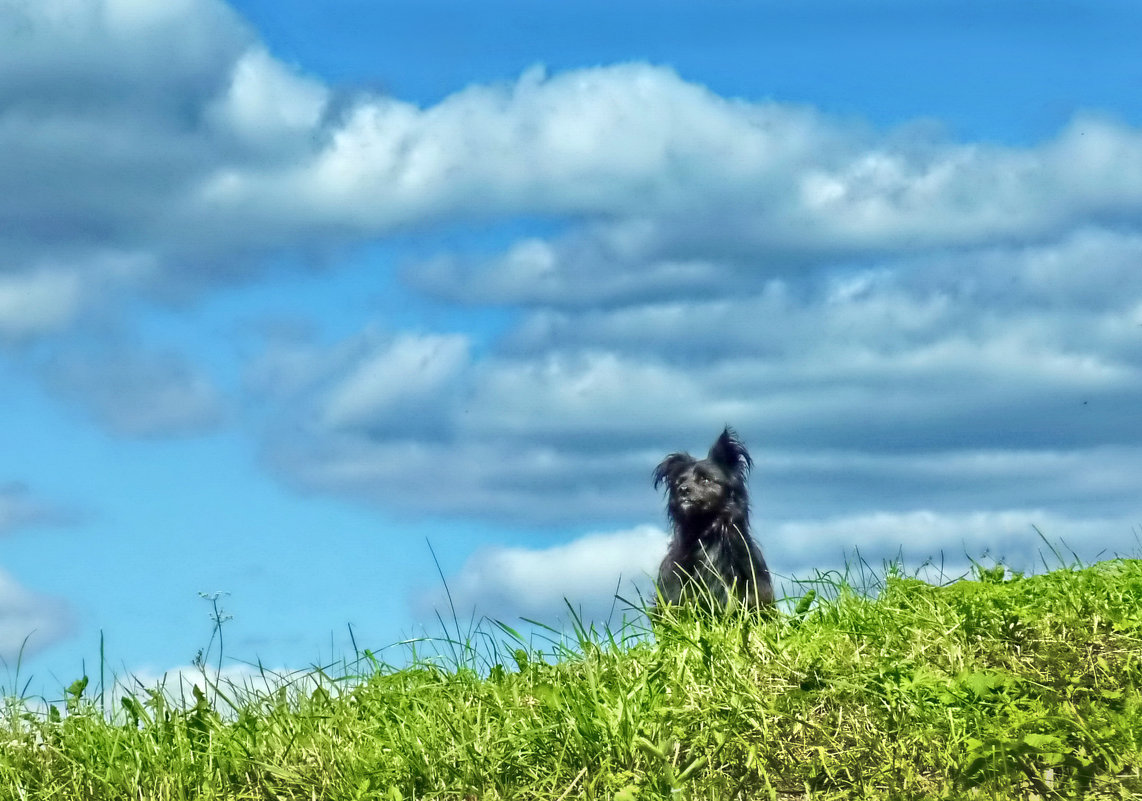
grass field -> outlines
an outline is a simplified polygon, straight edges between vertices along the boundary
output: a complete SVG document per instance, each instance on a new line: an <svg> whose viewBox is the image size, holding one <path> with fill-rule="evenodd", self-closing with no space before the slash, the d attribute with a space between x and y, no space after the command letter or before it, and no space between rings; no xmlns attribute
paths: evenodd
<svg viewBox="0 0 1142 801"><path fill-rule="evenodd" d="M821 576L787 612L772 620L674 617L648 638L645 623L602 632L579 627L572 642L534 647L509 627L486 623L435 643L433 658L415 657L411 668L389 669L367 651L334 670L245 682L210 681L213 669L203 663L204 688L114 695L90 693L82 679L70 687L65 704L42 711L19 699L9 701L0 731L0 799L553 799L1036 798L1141 798L1142 782L1142 560L1114 560L1022 578L997 568L940 588L888 569L872 595L857 592L840 577Z"/></svg>

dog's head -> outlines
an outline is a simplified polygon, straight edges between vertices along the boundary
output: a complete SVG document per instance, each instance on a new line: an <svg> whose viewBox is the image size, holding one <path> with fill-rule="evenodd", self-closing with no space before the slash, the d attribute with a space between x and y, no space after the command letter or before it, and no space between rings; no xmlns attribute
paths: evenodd
<svg viewBox="0 0 1142 801"><path fill-rule="evenodd" d="M668 507L672 519L682 524L715 516L732 504L744 508L747 504L746 480L753 462L744 446L733 431L727 427L711 448L707 458L698 461L687 453L669 454L654 470L654 488L665 483L668 494Z"/></svg>

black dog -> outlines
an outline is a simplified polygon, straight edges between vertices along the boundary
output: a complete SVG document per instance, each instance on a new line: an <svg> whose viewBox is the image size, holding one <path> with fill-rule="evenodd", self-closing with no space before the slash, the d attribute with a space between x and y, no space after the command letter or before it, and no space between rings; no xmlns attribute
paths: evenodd
<svg viewBox="0 0 1142 801"><path fill-rule="evenodd" d="M750 535L748 494L746 480L753 461L737 436L728 426L712 446L706 459L697 460L686 453L669 454L654 470L654 487L665 483L668 495L668 515L673 535L659 571L658 582L659 603L670 604L695 603L705 609L723 609L735 602L753 610L773 606L774 596L770 575L760 549Z"/></svg>

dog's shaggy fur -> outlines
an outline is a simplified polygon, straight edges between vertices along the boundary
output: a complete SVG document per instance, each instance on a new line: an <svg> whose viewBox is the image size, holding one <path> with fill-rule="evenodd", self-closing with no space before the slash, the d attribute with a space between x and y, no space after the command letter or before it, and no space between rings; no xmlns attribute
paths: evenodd
<svg viewBox="0 0 1142 801"><path fill-rule="evenodd" d="M746 449L733 431L727 427L712 446L706 459L696 460L687 453L671 453L654 470L654 487L666 484L667 508L672 534L667 554L659 569L658 584L659 604L693 604L711 611L739 603L752 610L772 607L774 600L772 581L760 549L750 534L747 477L753 462Z"/></svg>

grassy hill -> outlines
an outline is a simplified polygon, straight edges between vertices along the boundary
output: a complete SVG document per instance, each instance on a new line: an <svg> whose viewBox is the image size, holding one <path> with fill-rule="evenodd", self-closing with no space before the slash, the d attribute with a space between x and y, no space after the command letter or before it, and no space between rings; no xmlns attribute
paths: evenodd
<svg viewBox="0 0 1142 801"><path fill-rule="evenodd" d="M555 799L1034 798L1140 798L1142 782L1142 560L1116 560L1029 577L1009 576L1001 567L942 588L889 572L874 599L835 583L803 598L794 612L770 621L681 617L665 622L653 641L628 629L616 634L581 631L573 648L530 649L508 627L466 635L444 667L424 661L403 670L386 669L365 653L363 675L335 677L321 671L259 689L215 682L174 705L161 691L117 698L114 714L105 716L80 681L71 687L65 710L29 711L21 700L11 701L0 729L0 799Z"/></svg>

